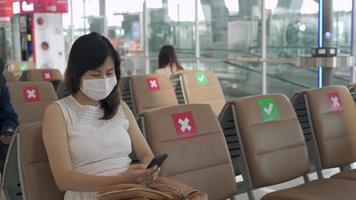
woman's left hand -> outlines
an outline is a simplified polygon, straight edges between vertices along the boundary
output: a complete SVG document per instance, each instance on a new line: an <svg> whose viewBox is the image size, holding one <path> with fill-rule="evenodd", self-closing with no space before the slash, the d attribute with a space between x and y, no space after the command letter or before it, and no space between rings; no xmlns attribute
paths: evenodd
<svg viewBox="0 0 356 200"><path fill-rule="evenodd" d="M139 180L140 184L147 185L153 183L157 178L160 171L160 168L158 168L155 166L151 174L147 176L143 177L142 176Z"/></svg>

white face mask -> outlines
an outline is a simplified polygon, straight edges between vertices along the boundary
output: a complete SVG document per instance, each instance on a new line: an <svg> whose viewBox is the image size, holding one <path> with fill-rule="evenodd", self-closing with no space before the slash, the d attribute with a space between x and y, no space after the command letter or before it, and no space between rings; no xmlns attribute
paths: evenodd
<svg viewBox="0 0 356 200"><path fill-rule="evenodd" d="M117 82L116 76L113 76L113 77L102 79L82 79L83 81L81 89L80 87L81 90L85 95L93 100L99 101L105 99L112 91L115 86L116 86Z"/></svg>

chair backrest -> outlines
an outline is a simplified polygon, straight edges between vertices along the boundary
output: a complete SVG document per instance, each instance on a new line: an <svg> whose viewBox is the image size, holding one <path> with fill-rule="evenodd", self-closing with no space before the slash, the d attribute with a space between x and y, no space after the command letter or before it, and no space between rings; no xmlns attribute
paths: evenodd
<svg viewBox="0 0 356 200"><path fill-rule="evenodd" d="M169 79L164 75L153 74L151 75L137 75L129 77L130 82L131 94L133 102L134 114L138 115L150 109L174 105L178 104L172 85Z"/></svg>
<svg viewBox="0 0 356 200"><path fill-rule="evenodd" d="M155 155L167 153L169 157L161 167L161 173L163 175L182 182L194 188L207 193L212 200L223 199L233 196L236 192L236 185L230 157L228 151L220 125L210 105L204 104L186 104L153 110L144 113L144 124L147 140Z"/></svg>
<svg viewBox="0 0 356 200"><path fill-rule="evenodd" d="M8 83L9 90L11 98L11 102L18 116L20 124L24 124L29 123L41 121L43 120L43 115L46 107L51 103L57 99L57 95L51 83L49 82L16 82L12 83Z"/></svg>
<svg viewBox="0 0 356 200"><path fill-rule="evenodd" d="M306 146L302 131L296 115L291 104L285 95L274 94L276 95L261 95L242 98L234 101L234 111L237 124L240 143L243 148L242 152L245 159L245 165L248 170L250 180L253 188L263 187L280 183L302 176L307 173L310 163Z"/></svg>
<svg viewBox="0 0 356 200"><path fill-rule="evenodd" d="M3 73L3 74L7 82L16 82L16 78L14 74L12 72L8 71L4 72Z"/></svg>
<svg viewBox="0 0 356 200"><path fill-rule="evenodd" d="M356 161L356 125L355 121L356 117L356 108L351 95L346 86L332 86L324 88L309 90L307 92L307 99L310 116L313 126L314 135L315 135L318 146L322 167L325 168L337 167L349 164Z"/></svg>
<svg viewBox="0 0 356 200"><path fill-rule="evenodd" d="M63 77L61 73L58 69L49 68L47 69L31 69L27 71L23 71L22 79L26 79L23 81L48 81L59 80L63 80Z"/></svg>
<svg viewBox="0 0 356 200"><path fill-rule="evenodd" d="M26 61L16 61L14 62L10 62L10 71L14 72L16 74L21 73L19 72L25 71L30 69L34 69L36 68L36 64L34 62Z"/></svg>
<svg viewBox="0 0 356 200"><path fill-rule="evenodd" d="M220 114L225 104L224 95L219 81L213 71L208 71L185 70L186 71L181 71L176 74L176 77L179 77L179 81L177 87L181 87L184 98L185 103L190 104L199 103L210 104L212 107L216 115ZM176 92L181 92L176 89Z"/></svg>
<svg viewBox="0 0 356 200"><path fill-rule="evenodd" d="M19 166L19 173L21 182L22 194L26 200L62 200L64 196L64 192L60 191L55 182L50 168L47 155L42 138L42 123L38 122L37 123L29 124L22 126L17 139L19 150L18 154Z"/></svg>

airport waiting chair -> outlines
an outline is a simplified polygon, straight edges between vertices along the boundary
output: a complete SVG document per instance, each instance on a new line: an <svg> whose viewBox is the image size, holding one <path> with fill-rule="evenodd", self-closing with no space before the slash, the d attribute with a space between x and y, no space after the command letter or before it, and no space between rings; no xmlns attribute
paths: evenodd
<svg viewBox="0 0 356 200"><path fill-rule="evenodd" d="M3 75L8 83L11 82L16 82L16 78L14 74L13 73L9 71L5 71L4 73L3 71Z"/></svg>
<svg viewBox="0 0 356 200"><path fill-rule="evenodd" d="M24 71L22 71L22 73L20 77L19 78L20 81L31 81L29 82L38 81L44 81L51 82L55 89L56 90L60 82L63 81L63 77L61 73L58 69L49 68L47 69L32 69Z"/></svg>
<svg viewBox="0 0 356 200"><path fill-rule="evenodd" d="M16 82L12 83L8 83L8 86L10 94L11 102L18 116L19 121L21 125L28 123L42 121L44 112L47 106L57 99L57 95L51 83L47 82Z"/></svg>
<svg viewBox="0 0 356 200"><path fill-rule="evenodd" d="M237 133L242 153L239 160L239 167L248 190L248 195L250 199L254 199L252 190L285 182L306 175L309 169L310 163L306 146L302 131L295 113L292 106L286 96L276 94L274 95L263 95L241 98L232 102L232 106ZM292 188L270 193L264 196L261 200L274 200L278 199L289 200L322 200L355 199L356 192L353 188L356 182L348 180L334 179L326 179L309 182Z"/></svg>
<svg viewBox="0 0 356 200"><path fill-rule="evenodd" d="M10 143L9 151L5 165L2 186L6 200L63 200L64 192L60 191L55 183L49 164L45 147L44 146L42 138L42 122L36 122L34 123L28 124L21 126L19 133L15 135L11 144ZM125 102L121 101L121 105L126 117L129 121L129 125L128 132L137 131L135 132L140 132L140 131L133 115Z"/></svg>
<svg viewBox="0 0 356 200"><path fill-rule="evenodd" d="M60 191L57 186L52 175L42 137L42 125L41 121L36 123L28 124L20 127L20 131L14 136L12 143L10 146L6 164L5 166L3 184L2 184L5 197L9 200L23 199L24 200L62 200L64 196L64 192Z"/></svg>
<svg viewBox="0 0 356 200"><path fill-rule="evenodd" d="M313 150L318 157L316 165L318 166L318 174L322 177L321 169L324 169L338 167L342 172L332 176L338 178L346 178L356 180L356 170L350 170L352 163L356 162L356 125L355 121L356 117L356 108L352 96L346 86L331 86L318 89L307 90L304 98L307 103L307 107L310 121L312 122L312 130L315 147Z"/></svg>
<svg viewBox="0 0 356 200"><path fill-rule="evenodd" d="M210 104L212 107L216 115L219 116L225 104L224 95L220 83L213 71L186 70L176 73L172 78L175 89L176 94L179 103L190 104L199 103Z"/></svg>
<svg viewBox="0 0 356 200"><path fill-rule="evenodd" d="M30 69L22 72L20 79L22 81L50 81L48 82L55 80L63 80L63 77L61 73L58 69L50 68L46 69Z"/></svg>
<svg viewBox="0 0 356 200"><path fill-rule="evenodd" d="M15 73L15 74L19 74L23 71L29 70L30 69L34 69L36 68L36 64L34 62L28 61L16 61L12 62L9 62L10 66L9 64L9 70Z"/></svg>
<svg viewBox="0 0 356 200"><path fill-rule="evenodd" d="M234 196L237 190L233 171L227 148L223 136L221 128L215 114L210 105L204 104L186 104L152 110L144 113L144 123L146 138L151 148L155 155L167 153L169 157L161 167L161 174L179 181L208 194L210 200L219 200L228 198Z"/></svg>
<svg viewBox="0 0 356 200"><path fill-rule="evenodd" d="M123 77L120 82L120 86L122 99L126 102L136 117L140 116L144 112L148 110L156 108L169 106L178 104L173 88L169 79L164 75L153 74L149 75L136 75L127 77Z"/></svg>

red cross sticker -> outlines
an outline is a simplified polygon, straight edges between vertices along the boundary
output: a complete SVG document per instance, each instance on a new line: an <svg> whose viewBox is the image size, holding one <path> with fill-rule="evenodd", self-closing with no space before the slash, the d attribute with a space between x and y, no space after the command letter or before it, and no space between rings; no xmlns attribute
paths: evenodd
<svg viewBox="0 0 356 200"><path fill-rule="evenodd" d="M153 91L160 90L160 84L157 78L155 77L149 77L151 78L147 78L148 89Z"/></svg>
<svg viewBox="0 0 356 200"><path fill-rule="evenodd" d="M53 79L52 72L49 70L43 70L41 71L43 80L48 81L52 80Z"/></svg>
<svg viewBox="0 0 356 200"><path fill-rule="evenodd" d="M24 101L27 102L36 102L40 101L40 94L39 90L37 86L27 86L22 88L23 90Z"/></svg>
<svg viewBox="0 0 356 200"><path fill-rule="evenodd" d="M172 115L172 120L175 126L178 138L182 138L191 137L197 135L197 130L193 116L191 112L185 112L181 113L177 113Z"/></svg>
<svg viewBox="0 0 356 200"><path fill-rule="evenodd" d="M342 101L341 103L341 98L338 92L331 92L333 93L328 93L327 96L328 96L328 100L331 106L331 110L334 112L342 112L343 110Z"/></svg>

